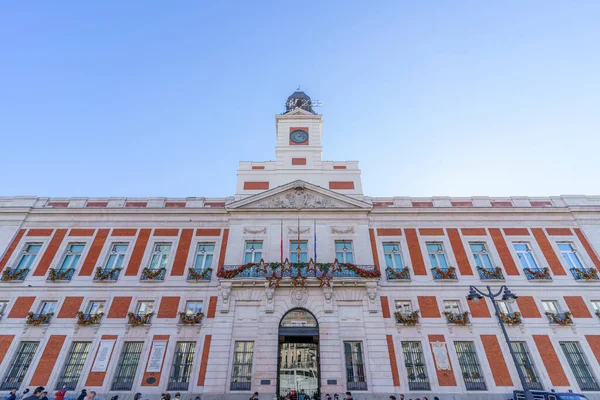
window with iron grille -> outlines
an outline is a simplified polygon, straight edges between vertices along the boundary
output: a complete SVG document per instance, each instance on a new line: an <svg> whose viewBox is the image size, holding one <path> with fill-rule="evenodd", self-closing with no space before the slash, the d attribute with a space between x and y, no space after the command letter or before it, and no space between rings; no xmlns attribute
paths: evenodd
<svg viewBox="0 0 600 400"><path fill-rule="evenodd" d="M56 384L56 390L61 389L65 384L68 390L75 390L81 375L83 368L88 356L91 345L91 342L73 342L69 352L61 374Z"/></svg>
<svg viewBox="0 0 600 400"><path fill-rule="evenodd" d="M579 386L582 391L599 391L600 389L598 382L594 376L587 360L583 352L579 342L560 342L560 345Z"/></svg>
<svg viewBox="0 0 600 400"><path fill-rule="evenodd" d="M543 390L543 387L540 381L539 381L537 373L529 352L526 342L518 342L512 341L511 346L512 350L516 357L518 364L519 370L520 368L526 380L527 385L527 389L532 390Z"/></svg>
<svg viewBox="0 0 600 400"><path fill-rule="evenodd" d="M131 390L133 385L141 354L143 347L143 342L125 342L113 380L111 390Z"/></svg>
<svg viewBox="0 0 600 400"><path fill-rule="evenodd" d="M169 379L167 390L188 390L193 363L196 342L177 342Z"/></svg>
<svg viewBox="0 0 600 400"><path fill-rule="evenodd" d="M402 342L402 347L410 390L430 390L430 384L428 379L427 372L422 350L421 343L417 341L410 341L408 342Z"/></svg>
<svg viewBox="0 0 600 400"><path fill-rule="evenodd" d="M242 390L246 391L251 389L251 379L253 356L253 352L254 342L250 341L236 341L235 344L234 356L230 390Z"/></svg>
<svg viewBox="0 0 600 400"><path fill-rule="evenodd" d="M466 390L487 390L486 384L482 373L473 342L468 342L459 341L454 342L455 348L462 374L465 384Z"/></svg>
<svg viewBox="0 0 600 400"><path fill-rule="evenodd" d="M29 368L30 365L39 345L39 342L21 342L17 353L9 367L6 375L0 388L0 390L6 390L19 389Z"/></svg>
<svg viewBox="0 0 600 400"><path fill-rule="evenodd" d="M344 343L345 357L347 381L347 390L367 390L367 384L365 374L364 360L363 356L362 343L361 341L348 341Z"/></svg>

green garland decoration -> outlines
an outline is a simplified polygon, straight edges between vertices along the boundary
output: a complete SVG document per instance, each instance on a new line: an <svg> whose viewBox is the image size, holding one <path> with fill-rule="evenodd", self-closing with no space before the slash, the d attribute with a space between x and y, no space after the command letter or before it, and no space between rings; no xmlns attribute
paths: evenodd
<svg viewBox="0 0 600 400"><path fill-rule="evenodd" d="M6 268L3 272L2 277L2 281L22 280L24 275L28 272L28 269L15 270L11 268Z"/></svg>
<svg viewBox="0 0 600 400"><path fill-rule="evenodd" d="M456 279L456 273L455 275L456 268L451 266L445 271L438 267L434 267L433 270L437 271L437 272L441 278L442 279Z"/></svg>
<svg viewBox="0 0 600 400"><path fill-rule="evenodd" d="M164 270L165 272L165 268L160 268L155 270L151 270L147 268L144 268L143 270L143 274L145 278L149 280L153 280L157 278Z"/></svg>
<svg viewBox="0 0 600 400"><path fill-rule="evenodd" d="M500 312L500 316L502 320L505 324L514 325L521 324L522 322L521 313L519 312L514 312L510 314L505 314L507 313Z"/></svg>
<svg viewBox="0 0 600 400"><path fill-rule="evenodd" d="M469 323L468 312L465 312L457 314L450 312L446 311L442 313L446 316L448 322L451 323L458 325L462 325L463 326Z"/></svg>
<svg viewBox="0 0 600 400"><path fill-rule="evenodd" d="M95 275L96 280L105 280L111 277L113 273L117 272L122 270L122 268L114 268L110 270L105 273L101 272L103 271L101 267L97 267Z"/></svg>
<svg viewBox="0 0 600 400"><path fill-rule="evenodd" d="M557 314L550 312L548 312L544 313L555 323L562 326L572 325L573 321L571 317L573 313L569 312L566 312L561 316Z"/></svg>
<svg viewBox="0 0 600 400"><path fill-rule="evenodd" d="M529 268L525 268L524 271L535 277L537 279L545 279L550 277L549 270L550 269L546 267L541 270L542 271L535 270L535 271Z"/></svg>
<svg viewBox="0 0 600 400"><path fill-rule="evenodd" d="M183 324L187 324L189 325L193 324L197 324L201 322L204 316L203 312L199 312L194 314L188 314L184 312L180 312L179 315L180 316L180 320Z"/></svg>
<svg viewBox="0 0 600 400"><path fill-rule="evenodd" d="M495 279L502 279L503 277L502 269L499 267L495 267L491 272L489 269L478 266L477 270L481 271L486 278Z"/></svg>
<svg viewBox="0 0 600 400"><path fill-rule="evenodd" d="M48 280L53 281L59 280L63 280L74 270L73 268L69 268L62 272L57 272L57 270L53 268L49 268L49 271Z"/></svg>
<svg viewBox="0 0 600 400"><path fill-rule="evenodd" d="M54 314L54 313L41 314L39 317L35 317L35 315L33 312L29 312L27 315L26 323L29 325L37 326L45 323L49 321L50 319Z"/></svg>
<svg viewBox="0 0 600 400"><path fill-rule="evenodd" d="M417 310L410 313L405 314L400 312L399 311L395 313L396 321L403 324L407 326L415 326L419 321L419 311Z"/></svg>
<svg viewBox="0 0 600 400"><path fill-rule="evenodd" d="M595 268L591 268L588 270L583 270L576 268L575 269L576 274L585 280L597 280L598 278L598 272Z"/></svg>
<svg viewBox="0 0 600 400"><path fill-rule="evenodd" d="M394 269L390 267L386 267L386 271L388 274L396 279L410 279L410 276L409 269L406 265L403 269L399 270Z"/></svg>
<svg viewBox="0 0 600 400"><path fill-rule="evenodd" d="M128 323L132 326L137 326L149 323L150 319L154 314L153 312L143 315L142 316L134 314L133 312L130 312L126 315L128 315Z"/></svg>
<svg viewBox="0 0 600 400"><path fill-rule="evenodd" d="M201 273L195 272L197 271L193 268L188 268L189 277L194 280L197 281L201 280L211 275L212 271L212 268L205 268Z"/></svg>
<svg viewBox="0 0 600 400"><path fill-rule="evenodd" d="M79 311L78 313L77 311L77 324L81 326L86 326L90 325L97 324L99 323L103 315L103 313L99 313L89 316L91 317L86 318L85 314L83 312Z"/></svg>

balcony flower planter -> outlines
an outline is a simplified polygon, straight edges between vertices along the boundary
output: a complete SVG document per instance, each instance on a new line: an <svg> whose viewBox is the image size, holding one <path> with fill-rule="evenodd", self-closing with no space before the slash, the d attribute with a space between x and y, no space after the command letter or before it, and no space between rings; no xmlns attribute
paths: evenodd
<svg viewBox="0 0 600 400"><path fill-rule="evenodd" d="M485 268L481 267L477 267L478 272L482 280L503 280L504 276L501 268L500 267L496 267L492 269Z"/></svg>
<svg viewBox="0 0 600 400"><path fill-rule="evenodd" d="M11 268L7 268L3 271L2 276L2 281L23 281L27 275L29 271L29 269L27 269L15 270Z"/></svg>
<svg viewBox="0 0 600 400"><path fill-rule="evenodd" d="M520 312L504 313L500 312L500 316L502 320L505 324L512 325L517 325L522 323L521 313Z"/></svg>
<svg viewBox="0 0 600 400"><path fill-rule="evenodd" d="M151 318L154 314L153 312L143 315L138 315L132 312L128 312L128 324L132 326L138 326L142 325L149 324Z"/></svg>
<svg viewBox="0 0 600 400"><path fill-rule="evenodd" d="M99 267L96 270L94 280L101 281L115 281L117 280L119 275L122 268L104 269L103 269Z"/></svg>
<svg viewBox="0 0 600 400"><path fill-rule="evenodd" d="M432 270L433 278L436 280L455 280L457 279L456 272L456 268L451 266L446 269L444 269L437 267L430 269Z"/></svg>
<svg viewBox="0 0 600 400"><path fill-rule="evenodd" d="M405 267L399 270L388 267L386 268L386 272L388 280L410 280L410 273L409 268L405 266Z"/></svg>
<svg viewBox="0 0 600 400"><path fill-rule="evenodd" d="M77 313L77 325L83 326L87 326L97 324L99 324L101 319L103 315L103 313L91 314L85 314L81 311Z"/></svg>
<svg viewBox="0 0 600 400"><path fill-rule="evenodd" d="M37 326L44 324L49 324L50 319L53 315L53 313L38 314L34 314L33 312L29 312L26 319L26 322L28 325Z"/></svg>
<svg viewBox="0 0 600 400"><path fill-rule="evenodd" d="M574 275L575 280L583 280L588 281L599 280L600 278L598 274L598 270L594 268L586 268L580 269L576 268L572 268L571 270L573 277Z"/></svg>
<svg viewBox="0 0 600 400"><path fill-rule="evenodd" d="M469 313L469 312L458 313L446 312L448 311L442 313L446 316L446 318L448 323L458 325L464 326L468 324L470 322L468 317Z"/></svg>
<svg viewBox="0 0 600 400"><path fill-rule="evenodd" d="M203 280L210 281L212 273L212 268L206 268L202 270L197 270L193 268L188 268L188 276L187 280L192 282L192 280L197 282Z"/></svg>
<svg viewBox="0 0 600 400"><path fill-rule="evenodd" d="M410 313L406 313L396 312L395 315L397 323L400 323L406 326L415 326L419 321L419 311L417 310Z"/></svg>
<svg viewBox="0 0 600 400"><path fill-rule="evenodd" d="M552 324L557 324L563 326L573 325L573 321L571 317L573 313L569 312L559 313L545 312L546 315Z"/></svg>
<svg viewBox="0 0 600 400"><path fill-rule="evenodd" d="M153 270L146 268L144 268L142 272L141 279L141 280L148 281L160 281L164 280L166 269L164 268L160 268Z"/></svg>
<svg viewBox="0 0 600 400"><path fill-rule="evenodd" d="M524 270L526 276L528 280L552 280L552 278L549 272L549 268L545 267L547 268L540 268L536 269L526 268Z"/></svg>
<svg viewBox="0 0 600 400"><path fill-rule="evenodd" d="M69 268L63 271L57 270L53 268L49 268L48 281L53 281L51 282L60 281L70 281L74 272L74 268Z"/></svg>
<svg viewBox="0 0 600 400"><path fill-rule="evenodd" d="M179 314L180 320L181 323L187 325L200 324L204 316L204 314L200 312L195 314L188 314L184 312L180 312Z"/></svg>

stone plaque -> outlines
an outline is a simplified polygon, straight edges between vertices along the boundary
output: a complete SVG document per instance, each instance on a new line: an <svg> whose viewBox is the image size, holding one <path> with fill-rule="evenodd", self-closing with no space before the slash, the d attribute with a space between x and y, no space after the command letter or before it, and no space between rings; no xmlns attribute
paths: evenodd
<svg viewBox="0 0 600 400"><path fill-rule="evenodd" d="M166 349L167 341L162 340L160 341L152 341L152 347L150 352L150 356L147 367L146 372L161 372L162 363Z"/></svg>
<svg viewBox="0 0 600 400"><path fill-rule="evenodd" d="M115 340L102 340L101 339L96 358L92 367L91 372L106 372L110 358L115 342Z"/></svg>
<svg viewBox="0 0 600 400"><path fill-rule="evenodd" d="M449 370L451 369L445 342L432 342L431 345L434 357L438 370Z"/></svg>

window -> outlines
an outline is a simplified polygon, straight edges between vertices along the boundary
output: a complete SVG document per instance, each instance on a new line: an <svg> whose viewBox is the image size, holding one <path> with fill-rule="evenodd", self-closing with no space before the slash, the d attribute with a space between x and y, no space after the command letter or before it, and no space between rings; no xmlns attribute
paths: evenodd
<svg viewBox="0 0 600 400"><path fill-rule="evenodd" d="M186 314L190 315L195 314L202 312L203 305L203 301L188 301L186 304L186 311L185 309Z"/></svg>
<svg viewBox="0 0 600 400"><path fill-rule="evenodd" d="M396 301L395 303L396 307L396 311L398 311L402 313L412 313L412 305L410 301L406 301L402 300L400 301Z"/></svg>
<svg viewBox="0 0 600 400"><path fill-rule="evenodd" d="M409 390L430 390L430 385L428 379L421 343L417 341L411 341L409 342L402 342L402 349L403 351L409 384Z"/></svg>
<svg viewBox="0 0 600 400"><path fill-rule="evenodd" d="M560 345L579 386L582 391L600 391L600 386L597 381L582 350L579 342L560 342Z"/></svg>
<svg viewBox="0 0 600 400"><path fill-rule="evenodd" d="M144 316L148 314L153 312L153 301L139 301L137 304L136 311L136 315L140 316Z"/></svg>
<svg viewBox="0 0 600 400"><path fill-rule="evenodd" d="M399 243L383 243L384 255L385 260L386 264L386 267L394 269L398 269L400 270L404 268L404 264L403 261L400 247Z"/></svg>
<svg viewBox="0 0 600 400"><path fill-rule="evenodd" d="M56 390L61 389L65 385L67 386L67 390L75 390L79 381L86 360L89 354L91 342L73 342L70 349L65 363L59 379L57 381L56 386Z"/></svg>
<svg viewBox="0 0 600 400"><path fill-rule="evenodd" d="M104 313L105 305L106 301L92 301L89 303L88 310L88 314L92 315L96 315L102 313Z"/></svg>
<svg viewBox="0 0 600 400"><path fill-rule="evenodd" d="M522 268L534 269L534 270L538 268L537 264L534 258L530 245L527 243L513 243L513 246L516 253L521 264Z"/></svg>
<svg viewBox="0 0 600 400"><path fill-rule="evenodd" d="M206 268L212 267L212 261L214 256L215 244L213 243L199 243L197 247L194 265L194 269L197 271L203 270Z"/></svg>
<svg viewBox="0 0 600 400"><path fill-rule="evenodd" d="M245 241L244 264L251 263L259 263L262 258L263 241Z"/></svg>
<svg viewBox="0 0 600 400"><path fill-rule="evenodd" d="M122 268L123 261L128 248L128 243L117 243L111 245L110 253L107 259L105 266L105 270L111 270L117 268Z"/></svg>
<svg viewBox="0 0 600 400"><path fill-rule="evenodd" d="M2 317L7 308L8 304L8 301L6 301L2 300L1 302L0 300L0 317Z"/></svg>
<svg viewBox="0 0 600 400"><path fill-rule="evenodd" d="M451 300L447 300L443 302L444 307L444 311L449 312L455 314L460 314L461 312L460 302L458 301Z"/></svg>
<svg viewBox="0 0 600 400"><path fill-rule="evenodd" d="M490 270L494 269L486 244L487 243L481 242L473 242L469 244L472 253L477 267L478 267Z"/></svg>
<svg viewBox="0 0 600 400"><path fill-rule="evenodd" d="M85 247L85 244L79 243L71 243L67 246L67 250L62 262L57 272L63 272L69 269L76 269L76 268L81 257L83 251Z"/></svg>
<svg viewBox="0 0 600 400"><path fill-rule="evenodd" d="M528 350L526 342L515 342L511 342L511 347L516 357L518 364L519 369L521 370L526 380L527 384L527 389L534 390L543 390L542 384L540 382Z"/></svg>
<svg viewBox="0 0 600 400"><path fill-rule="evenodd" d="M427 243L426 246L429 258L432 268L448 269L448 265L443 245L444 244L436 242L434 243Z"/></svg>
<svg viewBox="0 0 600 400"><path fill-rule="evenodd" d="M352 241L335 241L335 249L336 259L341 263L354 263L353 252L353 246Z"/></svg>
<svg viewBox="0 0 600 400"><path fill-rule="evenodd" d="M308 242L305 240L290 240L290 256L289 261L293 263L300 262L304 262L302 263L308 262Z"/></svg>
<svg viewBox="0 0 600 400"><path fill-rule="evenodd" d="M167 390L188 390L190 381L191 371L192 373L194 355L196 343L194 342L177 342L169 379Z"/></svg>
<svg viewBox="0 0 600 400"><path fill-rule="evenodd" d="M8 369L7 373L0 388L0 390L6 390L19 389L30 366L32 360L36 352L40 342L21 342L18 351Z"/></svg>
<svg viewBox="0 0 600 400"><path fill-rule="evenodd" d="M233 365L230 390L242 390L246 391L251 389L252 366L254 341L236 341L235 344Z"/></svg>
<svg viewBox="0 0 600 400"><path fill-rule="evenodd" d="M56 307L56 301L43 301L40 306L39 313L40 314L48 314L53 313Z"/></svg>
<svg viewBox="0 0 600 400"><path fill-rule="evenodd" d="M559 313L559 309L558 302L556 301L542 301L542 305L544 309L545 312L550 312L555 314Z"/></svg>
<svg viewBox="0 0 600 400"><path fill-rule="evenodd" d="M155 271L161 269L166 269L170 252L172 245L171 243L156 243L154 246L153 252L151 257L149 267L148 265L148 270Z"/></svg>
<svg viewBox="0 0 600 400"><path fill-rule="evenodd" d="M564 242L562 243L558 243L558 247L566 263L570 269L584 270L584 267L572 243L568 242Z"/></svg>
<svg viewBox="0 0 600 400"><path fill-rule="evenodd" d="M345 358L347 382L347 390L367 390L367 385L364 370L364 361L362 347L362 342L358 341L347 341L349 342L344 342Z"/></svg>
<svg viewBox="0 0 600 400"><path fill-rule="evenodd" d="M462 374L465 384L466 390L487 390L484 378L482 374L473 342L467 342L459 341L454 343Z"/></svg>
<svg viewBox="0 0 600 400"><path fill-rule="evenodd" d="M142 350L143 348L143 342L125 342L113 380L111 390L131 390L133 385Z"/></svg>
<svg viewBox="0 0 600 400"><path fill-rule="evenodd" d="M593 309L595 313L600 313L600 300L592 300L591 303Z"/></svg>
<svg viewBox="0 0 600 400"><path fill-rule="evenodd" d="M26 243L23 250L18 263L15 269L17 271L26 269L30 269L38 254L42 246L42 243Z"/></svg>
<svg viewBox="0 0 600 400"><path fill-rule="evenodd" d="M498 308L499 309L501 313L503 313L507 315L511 313L512 312L511 309L510 304L506 301L496 301Z"/></svg>

